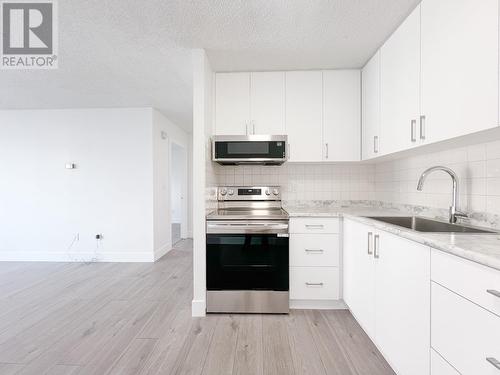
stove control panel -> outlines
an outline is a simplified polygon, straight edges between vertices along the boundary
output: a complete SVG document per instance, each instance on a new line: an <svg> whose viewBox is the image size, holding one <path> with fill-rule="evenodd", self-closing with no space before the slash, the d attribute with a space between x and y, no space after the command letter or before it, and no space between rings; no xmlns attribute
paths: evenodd
<svg viewBox="0 0 500 375"><path fill-rule="evenodd" d="M233 186L229 187L218 187L218 200L233 200L237 201L246 200L281 200L281 190L279 186L264 186L257 187L253 186L249 187L245 186Z"/></svg>

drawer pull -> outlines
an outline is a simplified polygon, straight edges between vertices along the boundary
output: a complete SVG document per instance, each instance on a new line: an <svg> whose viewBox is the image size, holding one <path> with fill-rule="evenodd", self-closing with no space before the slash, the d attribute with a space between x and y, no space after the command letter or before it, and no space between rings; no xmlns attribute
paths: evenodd
<svg viewBox="0 0 500 375"><path fill-rule="evenodd" d="M374 258L378 259L380 257L379 250L379 236L377 233L374 237L374 250L373 252Z"/></svg>
<svg viewBox="0 0 500 375"><path fill-rule="evenodd" d="M500 361L499 361L495 358L491 357L487 357L486 360L496 368L500 370Z"/></svg>
<svg viewBox="0 0 500 375"><path fill-rule="evenodd" d="M488 289L487 292L488 293L496 297L500 298L500 292L496 290Z"/></svg>
<svg viewBox="0 0 500 375"><path fill-rule="evenodd" d="M306 249L304 250L308 253L310 253L317 254L322 253L325 251L322 249Z"/></svg>
<svg viewBox="0 0 500 375"><path fill-rule="evenodd" d="M305 227L309 229L320 229L324 228L324 225L322 224L305 224Z"/></svg>
<svg viewBox="0 0 500 375"><path fill-rule="evenodd" d="M368 255L372 255L373 253L372 249L371 251L371 246L373 234L373 232L368 232L368 238L367 247L367 251Z"/></svg>
<svg viewBox="0 0 500 375"><path fill-rule="evenodd" d="M306 282L305 285L309 287L311 286L315 287L313 286L319 287L323 287L324 284L322 282L318 283L314 283Z"/></svg>

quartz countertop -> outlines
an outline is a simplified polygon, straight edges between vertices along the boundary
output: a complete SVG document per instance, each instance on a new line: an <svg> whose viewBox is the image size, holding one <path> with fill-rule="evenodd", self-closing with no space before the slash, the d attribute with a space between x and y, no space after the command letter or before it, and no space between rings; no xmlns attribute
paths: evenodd
<svg viewBox="0 0 500 375"><path fill-rule="evenodd" d="M285 208L291 218L296 217L344 217L353 220L422 244L463 258L487 266L500 270L500 234L431 233L419 232L413 230L371 219L365 216L411 216L415 214L395 209L391 209L369 206L365 207L361 206L347 206L290 206Z"/></svg>

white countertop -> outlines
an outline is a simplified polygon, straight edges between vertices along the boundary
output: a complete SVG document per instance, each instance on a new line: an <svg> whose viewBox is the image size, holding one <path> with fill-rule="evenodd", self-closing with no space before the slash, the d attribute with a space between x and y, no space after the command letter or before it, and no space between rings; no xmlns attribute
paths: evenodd
<svg viewBox="0 0 500 375"><path fill-rule="evenodd" d="M299 206L301 207L285 207L291 218L296 217L344 217L372 226L376 228L425 245L496 269L500 270L500 234L464 234L428 233L419 232L379 221L364 216L408 216L412 214L395 209L389 209L373 207L326 206L320 207L313 206L309 207Z"/></svg>

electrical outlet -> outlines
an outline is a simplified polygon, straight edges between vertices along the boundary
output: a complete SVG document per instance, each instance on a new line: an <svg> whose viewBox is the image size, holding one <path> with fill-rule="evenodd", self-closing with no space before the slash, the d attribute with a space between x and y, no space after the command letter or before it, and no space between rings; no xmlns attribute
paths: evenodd
<svg viewBox="0 0 500 375"><path fill-rule="evenodd" d="M95 237L97 240L102 240L103 239L103 235L101 234L96 234Z"/></svg>

